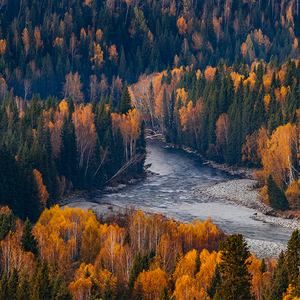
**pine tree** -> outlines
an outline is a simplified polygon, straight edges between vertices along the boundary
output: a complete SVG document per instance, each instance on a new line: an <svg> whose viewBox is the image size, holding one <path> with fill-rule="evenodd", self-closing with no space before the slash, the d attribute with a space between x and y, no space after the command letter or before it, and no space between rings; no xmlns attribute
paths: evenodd
<svg viewBox="0 0 300 300"><path fill-rule="evenodd" d="M0 283L0 300L7 300L9 298L9 294L8 279L6 271L5 271L2 276Z"/></svg>
<svg viewBox="0 0 300 300"><path fill-rule="evenodd" d="M218 264L215 269L215 271L212 280L211 284L207 292L210 298L213 300L217 290L221 283L221 276Z"/></svg>
<svg viewBox="0 0 300 300"><path fill-rule="evenodd" d="M105 300L112 300L113 298L113 290L111 286L110 281L109 279L106 279L105 284L102 291L102 299Z"/></svg>
<svg viewBox="0 0 300 300"><path fill-rule="evenodd" d="M27 217L23 228L23 232L21 238L21 245L23 250L27 252L32 252L37 258L38 254L38 242L32 232L32 227L31 223Z"/></svg>
<svg viewBox="0 0 300 300"><path fill-rule="evenodd" d="M39 268L35 279L31 297L32 300L40 299L43 300L49 300L51 295L50 290L49 267L47 261L43 260Z"/></svg>
<svg viewBox="0 0 300 300"><path fill-rule="evenodd" d="M287 249L285 255L287 270L288 272L289 284L292 284L294 286L296 285L298 277L299 277L300 257L300 235L298 229L294 230L287 244Z"/></svg>
<svg viewBox="0 0 300 300"><path fill-rule="evenodd" d="M195 262L195 266L194 275L196 278L196 274L200 271L201 263L200 259L200 255L198 252L196 258Z"/></svg>
<svg viewBox="0 0 300 300"><path fill-rule="evenodd" d="M272 295L271 299L274 300L281 300L282 298L283 293L287 291L288 285L288 272L287 267L285 261L285 257L283 252L281 252L278 258L277 266L276 267L274 271L273 280Z"/></svg>
<svg viewBox="0 0 300 300"><path fill-rule="evenodd" d="M132 109L131 103L131 99L127 85L125 85L121 98L120 110L119 112L123 114L125 114L131 109Z"/></svg>
<svg viewBox="0 0 300 300"><path fill-rule="evenodd" d="M218 289L218 294L220 295L220 299L233 300L249 300L254 299L251 293L251 282L252 276L248 270L248 265L251 263L246 260L251 256L244 238L242 234L233 234L228 237L225 241L220 244L221 257L221 261L219 265L222 280L220 285Z"/></svg>
<svg viewBox="0 0 300 300"><path fill-rule="evenodd" d="M73 298L72 294L70 292L65 282L62 282L62 283L58 292L56 296L55 300L72 300Z"/></svg>
<svg viewBox="0 0 300 300"><path fill-rule="evenodd" d="M25 269L21 274L21 278L19 286L17 291L17 295L16 299L19 300L30 299L30 295L29 280L29 275L27 269Z"/></svg>
<svg viewBox="0 0 300 300"><path fill-rule="evenodd" d="M170 298L169 290L168 289L166 285L164 285L161 291L159 298L159 300L169 300Z"/></svg>
<svg viewBox="0 0 300 300"><path fill-rule="evenodd" d="M7 300L13 300L17 299L17 293L19 281L19 277L18 270L15 268L14 268L12 273L9 278L8 283L9 291L8 289L9 297L8 296Z"/></svg>
<svg viewBox="0 0 300 300"><path fill-rule="evenodd" d="M138 276L143 270L142 260L142 256L140 252L138 252L135 256L132 267L130 271L129 279L128 283L129 291L130 289L130 294L132 294L134 288L135 282Z"/></svg>
<svg viewBox="0 0 300 300"><path fill-rule="evenodd" d="M278 187L271 174L270 174L268 178L267 179L267 192L269 200L270 206L275 209L285 210L288 209L289 205L286 197L283 191Z"/></svg>

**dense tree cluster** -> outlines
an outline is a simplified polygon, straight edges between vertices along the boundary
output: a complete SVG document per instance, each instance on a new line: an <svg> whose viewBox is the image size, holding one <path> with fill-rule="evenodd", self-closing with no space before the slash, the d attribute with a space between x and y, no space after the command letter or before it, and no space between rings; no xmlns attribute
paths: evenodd
<svg viewBox="0 0 300 300"><path fill-rule="evenodd" d="M255 62L250 66L244 63L235 62L232 66L226 65L222 60L215 69L209 65L203 73L193 67L169 69L161 73L155 73L141 79L135 84L130 86L136 108L149 127L162 131L165 135L166 141L176 145L183 145L197 150L200 154L222 163L236 164L259 167L256 177L263 188L262 193L262 198L276 209L298 208L299 204L300 189L299 184L299 128L300 106L299 97L300 65L298 60L289 60L283 65L273 60L268 64L261 62ZM279 190L273 185L272 189L267 189L267 179L271 174ZM272 190L277 196L271 196ZM272 197L278 198L273 202ZM285 198L288 197L289 205Z"/></svg>
<svg viewBox="0 0 300 300"><path fill-rule="evenodd" d="M26 217L35 222L44 209L56 203L64 193L72 188L79 189L95 187L100 187L114 180L126 179L142 173L146 146L144 136L144 126L138 112L131 107L131 98L126 86L116 110L113 106L111 99L107 97L87 105L74 103L71 96L66 100L58 102L57 98L49 96L46 101L42 101L38 95L34 95L30 101L20 99L11 93L6 94L4 101L0 109L0 204L9 206L24 221Z"/></svg>
<svg viewBox="0 0 300 300"><path fill-rule="evenodd" d="M150 300L157 299L237 300L241 299L250 300L298 300L300 296L300 279L299 275L300 257L300 235L298 230L294 231L287 245L287 249L279 255L278 260L268 258L260 260L250 253L244 237L240 234L226 235L214 225L210 219L203 222L198 221L188 224L181 223L157 214L145 213L130 207L106 217L106 221L90 211L56 206L44 211L33 229L28 219L25 223L15 218L7 207L3 207L0 212L0 219L4 220L1 227L0 284L0 299L91 300L100 299L113 300L125 299Z"/></svg>
<svg viewBox="0 0 300 300"><path fill-rule="evenodd" d="M127 0L123 1L79 0L75 1L43 0L2 0L0 6L1 21L0 28L0 51L1 97L12 87L17 95L27 99L31 93L39 93L42 99L46 99L48 95L58 96L61 92L66 99L70 94L75 101L92 100L98 95L110 92L116 101L123 82L134 83L142 73L148 74L166 69L168 65L176 67L192 64L203 71L207 65L216 66L221 58L228 60L228 64L244 60L249 64L255 59L269 61L273 56L277 56L282 64L289 55L293 58L297 58L299 54L298 42L300 31L299 5L297 1L263 1L253 2L233 0L207 1L149 1L142 0L136 1ZM69 89L74 83L77 89Z"/></svg>
<svg viewBox="0 0 300 300"><path fill-rule="evenodd" d="M130 208L125 209L122 213L108 218L109 223L99 222L92 211L55 207L44 211L33 229L28 219L24 224L13 216L8 207L3 207L0 212L0 218L10 220L11 226L8 234L4 225L1 229L1 264L0 299L53 299L57 300L128 299L197 299L201 300L254 299L299 299L300 236L298 230L294 231L288 243L286 251L281 253L278 260L258 259L251 254L242 235L236 234L227 237L209 220L202 222L198 221L188 224L179 223L156 214L149 214ZM119 227L118 222L126 225ZM220 243L219 252L216 251Z"/></svg>

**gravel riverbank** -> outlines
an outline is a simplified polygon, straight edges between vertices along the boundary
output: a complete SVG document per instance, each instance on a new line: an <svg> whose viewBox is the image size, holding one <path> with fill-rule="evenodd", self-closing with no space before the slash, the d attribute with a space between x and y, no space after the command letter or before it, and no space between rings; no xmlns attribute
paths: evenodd
<svg viewBox="0 0 300 300"><path fill-rule="evenodd" d="M286 249L286 245L279 243L258 240L252 239L246 239L247 244L249 248L249 251L255 255L257 257L261 259L266 257L273 258L278 258L279 255L281 251L285 251Z"/></svg>
<svg viewBox="0 0 300 300"><path fill-rule="evenodd" d="M300 229L300 220L296 219L289 219L281 217L273 217L275 216L265 215L273 211L271 208L266 206L258 197L258 191L252 187L258 182L256 180L248 179L239 179L235 180L232 180L207 187L196 188L194 193L201 197L201 195L214 199L227 201L231 201L239 205L245 206L254 210L253 213L252 219L272 224L278 226L294 229ZM286 249L286 245L280 243L265 241L250 239L246 239L250 251L260 258L264 257L277 258L280 252Z"/></svg>

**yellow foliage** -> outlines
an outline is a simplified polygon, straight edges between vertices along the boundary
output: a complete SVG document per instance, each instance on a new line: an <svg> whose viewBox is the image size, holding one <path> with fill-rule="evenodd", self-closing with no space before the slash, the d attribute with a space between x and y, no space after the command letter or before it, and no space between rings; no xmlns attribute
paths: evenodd
<svg viewBox="0 0 300 300"><path fill-rule="evenodd" d="M283 293L283 298L281 299L286 300L294 300L298 298L296 297L294 297L293 299L292 294L295 288L292 284L289 284L288 289L287 287L287 292L285 293Z"/></svg>
<svg viewBox="0 0 300 300"><path fill-rule="evenodd" d="M67 114L68 112L68 105L66 101L65 100L64 98L59 105L59 108L60 112L65 113L63 114Z"/></svg>
<svg viewBox="0 0 300 300"><path fill-rule="evenodd" d="M40 206L39 208L41 212L46 208L47 201L49 197L49 193L47 192L46 187L43 183L42 176L40 172L34 168L33 173L35 177L35 180L37 184L38 190L39 192Z"/></svg>
<svg viewBox="0 0 300 300"><path fill-rule="evenodd" d="M103 52L100 45L98 43L97 46L94 42L94 56L89 60L96 65L100 68L101 68L104 61L103 56Z"/></svg>
<svg viewBox="0 0 300 300"><path fill-rule="evenodd" d="M161 291L164 286L169 286L169 282L167 273L166 273L159 268L156 269L152 271L151 270L146 272L144 271L140 273L135 284L135 288L136 290L137 286L141 285L144 293L145 300L158 299L160 295Z"/></svg>
<svg viewBox="0 0 300 300"><path fill-rule="evenodd" d="M186 33L187 25L186 20L182 17L177 20L177 25L179 32L180 35L184 35Z"/></svg>
<svg viewBox="0 0 300 300"><path fill-rule="evenodd" d="M179 99L179 97L181 101L184 106L186 105L186 101L187 101L188 94L185 90L184 88L180 88L182 89L177 89L176 92L176 100L178 103Z"/></svg>
<svg viewBox="0 0 300 300"><path fill-rule="evenodd" d="M290 186L289 185L285 193L286 196L290 205L290 206L295 207L299 207L300 202L299 204L300 188L300 183L299 179L298 181L293 181Z"/></svg>
<svg viewBox="0 0 300 300"><path fill-rule="evenodd" d="M1 39L0 42L0 51L1 55L4 55L6 48L6 40L5 39Z"/></svg>

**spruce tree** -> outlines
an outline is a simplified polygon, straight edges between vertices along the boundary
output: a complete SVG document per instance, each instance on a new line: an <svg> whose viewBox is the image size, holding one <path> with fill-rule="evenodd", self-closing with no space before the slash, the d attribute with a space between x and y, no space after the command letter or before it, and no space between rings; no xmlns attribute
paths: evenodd
<svg viewBox="0 0 300 300"><path fill-rule="evenodd" d="M279 188L274 180L272 175L270 174L268 178L267 179L267 192L269 200L270 206L275 209L284 210L288 209L289 205L286 197L283 191Z"/></svg>
<svg viewBox="0 0 300 300"><path fill-rule="evenodd" d="M294 230L287 244L287 249L285 255L286 262L288 274L289 282L289 284L293 284L291 285L296 286L298 277L299 277L300 257L300 234L298 230L299 229L295 230Z"/></svg>
<svg viewBox="0 0 300 300"><path fill-rule="evenodd" d="M285 257L283 251L279 254L277 265L274 271L273 280L272 295L271 299L274 300L281 300L283 295L286 291L288 287L289 282L288 279L288 272L287 267L285 261Z"/></svg>
<svg viewBox="0 0 300 300"><path fill-rule="evenodd" d="M32 227L31 223L27 217L23 228L23 232L21 238L21 245L23 250L27 252L32 252L37 258L38 254L38 242L32 232Z"/></svg>
<svg viewBox="0 0 300 300"><path fill-rule="evenodd" d="M113 298L113 290L111 286L110 281L109 279L106 279L105 284L102 291L102 299L105 300L112 300Z"/></svg>
<svg viewBox="0 0 300 300"><path fill-rule="evenodd" d="M250 300L254 299L251 290L251 282L252 276L248 270L248 265L251 263L247 261L251 254L250 253L244 238L242 234L233 234L228 237L225 241L220 244L221 257L221 261L219 265L222 280L220 285L218 289L218 293L221 300Z"/></svg>
<svg viewBox="0 0 300 300"><path fill-rule="evenodd" d="M30 299L30 295L29 280L29 275L27 269L25 269L21 274L20 284L19 284L17 292L17 296L16 299L19 300Z"/></svg>
<svg viewBox="0 0 300 300"><path fill-rule="evenodd" d="M164 285L161 291L159 296L159 300L169 300L170 298L169 290L168 289L166 285Z"/></svg>
<svg viewBox="0 0 300 300"><path fill-rule="evenodd" d="M221 276L218 264L215 269L215 271L212 280L211 284L207 292L210 298L213 299L214 299L214 297L218 288L221 283Z"/></svg>
<svg viewBox="0 0 300 300"><path fill-rule="evenodd" d="M120 113L125 114L131 109L132 109L131 103L131 99L127 85L125 85L121 98L120 111Z"/></svg>
<svg viewBox="0 0 300 300"><path fill-rule="evenodd" d="M0 300L7 300L9 298L9 294L8 279L6 271L5 271L2 276L0 283Z"/></svg>
<svg viewBox="0 0 300 300"><path fill-rule="evenodd" d="M7 300L13 300L17 299L17 293L19 281L19 277L18 270L15 268L13 268L13 271L8 281L8 285L9 289L8 291L9 297L8 296Z"/></svg>
<svg viewBox="0 0 300 300"><path fill-rule="evenodd" d="M135 256L132 267L130 271L128 285L130 293L131 295L132 293L134 288L135 282L138 276L143 270L142 260L142 256L140 252L138 252Z"/></svg>

